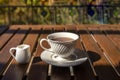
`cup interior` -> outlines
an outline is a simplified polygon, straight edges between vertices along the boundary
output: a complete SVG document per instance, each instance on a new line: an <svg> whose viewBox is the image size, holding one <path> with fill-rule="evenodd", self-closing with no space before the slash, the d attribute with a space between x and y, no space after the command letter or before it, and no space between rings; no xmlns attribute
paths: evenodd
<svg viewBox="0 0 120 80"><path fill-rule="evenodd" d="M59 41L57 42L62 41L69 42L77 40L79 37L77 34L68 32L56 32L58 33L53 33L47 36L49 37L46 37L50 40L55 41Z"/></svg>

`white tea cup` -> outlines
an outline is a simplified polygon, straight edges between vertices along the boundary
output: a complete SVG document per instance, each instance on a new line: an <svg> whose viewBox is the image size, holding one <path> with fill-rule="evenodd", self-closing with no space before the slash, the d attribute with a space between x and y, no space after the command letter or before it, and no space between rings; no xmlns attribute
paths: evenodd
<svg viewBox="0 0 120 80"><path fill-rule="evenodd" d="M23 64L28 63L31 57L30 49L30 45L24 44L20 45L19 45L16 47L9 48L11 49L9 51L13 58L15 58L15 59L18 63ZM15 51L15 54L12 52Z"/></svg>
<svg viewBox="0 0 120 80"><path fill-rule="evenodd" d="M45 50L51 51L52 52L58 56L64 58L66 58L74 52L77 40L79 39L79 36L77 34L69 32L57 32L55 33L49 34L47 37L47 39L44 38L40 40L40 46ZM43 43L44 41L49 42L47 43L51 46L50 47L49 49L45 47L44 47Z"/></svg>

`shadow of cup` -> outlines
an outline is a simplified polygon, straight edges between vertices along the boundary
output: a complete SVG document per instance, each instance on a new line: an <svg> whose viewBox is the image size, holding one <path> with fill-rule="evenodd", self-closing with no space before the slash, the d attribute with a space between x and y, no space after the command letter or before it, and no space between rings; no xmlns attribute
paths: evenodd
<svg viewBox="0 0 120 80"><path fill-rule="evenodd" d="M101 57L100 56L98 53L91 51L87 51L88 55L92 62L98 61Z"/></svg>
<svg viewBox="0 0 120 80"><path fill-rule="evenodd" d="M33 63L36 63L42 61L40 57L35 57L33 61Z"/></svg>

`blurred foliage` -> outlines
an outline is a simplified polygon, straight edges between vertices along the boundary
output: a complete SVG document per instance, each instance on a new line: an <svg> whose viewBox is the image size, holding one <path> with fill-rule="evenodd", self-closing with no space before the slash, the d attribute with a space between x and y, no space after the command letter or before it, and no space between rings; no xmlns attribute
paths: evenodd
<svg viewBox="0 0 120 80"><path fill-rule="evenodd" d="M0 5L5 5L9 3L9 0L0 0Z"/></svg>
<svg viewBox="0 0 120 80"><path fill-rule="evenodd" d="M58 15L57 19L60 19L61 18L60 22L59 20L56 21L60 24L79 24L79 16L78 9L74 7L68 7L66 8L62 9L64 8L58 8L56 9L58 13L55 13Z"/></svg>
<svg viewBox="0 0 120 80"><path fill-rule="evenodd" d="M120 22L120 0L102 0L102 2L100 2L100 5L104 5L102 6L104 7L92 6L83 6L82 8L82 5L88 5L89 3L93 1L94 0L70 0L69 5L68 7L62 6L64 7L58 7L60 6L54 7L52 6L48 7L46 6L49 6L48 1L50 0L0 0L0 24L83 24L102 24L106 23L115 24L117 23L118 25ZM75 7L75 5L80 5L79 7ZM44 7L40 7L41 4ZM105 5L111 5L109 6L104 6ZM7 6L8 4L8 8ZM21 6L23 7L20 7Z"/></svg>

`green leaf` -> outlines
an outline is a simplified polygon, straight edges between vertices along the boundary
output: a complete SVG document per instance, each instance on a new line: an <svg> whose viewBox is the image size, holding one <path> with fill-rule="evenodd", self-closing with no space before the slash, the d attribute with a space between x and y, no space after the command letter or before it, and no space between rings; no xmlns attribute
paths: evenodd
<svg viewBox="0 0 120 80"><path fill-rule="evenodd" d="M114 11L114 16L118 16L119 14L119 12L118 11Z"/></svg>

